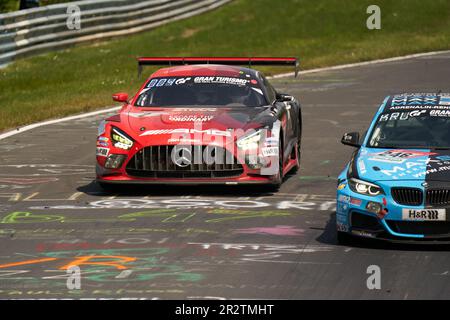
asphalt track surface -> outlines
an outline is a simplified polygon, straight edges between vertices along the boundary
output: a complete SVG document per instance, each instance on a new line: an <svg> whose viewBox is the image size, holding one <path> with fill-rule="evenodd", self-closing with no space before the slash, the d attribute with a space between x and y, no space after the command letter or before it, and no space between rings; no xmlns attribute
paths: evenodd
<svg viewBox="0 0 450 320"><path fill-rule="evenodd" d="M294 94L302 103L304 124L302 165L299 173L288 177L279 192L274 194L254 187L163 187L159 186L126 188L117 195L105 194L94 182L96 128L103 115L55 124L35 129L0 141L0 298L155 298L168 299L237 298L304 299L446 299L450 298L450 255L446 246L392 245L363 242L348 246L337 245L334 227L336 177L349 159L352 149L339 144L343 132L364 131L385 95L406 92L450 92L450 53L432 56L307 75L299 79L288 78L273 81L279 91ZM80 263L81 274L81 289L69 290L66 285L67 266ZM367 269L371 264L381 267L381 290L367 289Z"/></svg>

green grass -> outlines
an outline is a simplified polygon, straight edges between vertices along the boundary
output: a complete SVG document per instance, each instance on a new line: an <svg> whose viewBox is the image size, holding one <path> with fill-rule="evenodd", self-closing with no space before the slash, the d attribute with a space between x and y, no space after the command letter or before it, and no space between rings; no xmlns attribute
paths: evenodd
<svg viewBox="0 0 450 320"><path fill-rule="evenodd" d="M137 80L136 56L181 56L201 55L222 56L232 55L241 56L297 56L301 58L302 69L327 66L450 48L450 0L378 0L377 4L382 8L382 30L369 31L366 27L366 7L374 2L370 0L285 0L278 2L271 0L237 0L215 11L186 20L176 22L148 32L107 42L87 45L19 61L0 71L0 130L14 127L50 118L101 108L112 104L111 94L120 90L134 94L143 80Z"/></svg>

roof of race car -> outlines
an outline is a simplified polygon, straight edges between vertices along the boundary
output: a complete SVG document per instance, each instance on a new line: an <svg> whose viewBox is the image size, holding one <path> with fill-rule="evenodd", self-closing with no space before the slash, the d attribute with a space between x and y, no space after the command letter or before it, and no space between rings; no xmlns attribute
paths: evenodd
<svg viewBox="0 0 450 320"><path fill-rule="evenodd" d="M383 112L395 112L403 110L409 110L421 108L425 107L430 108L450 108L450 93L442 93L438 94L434 93L408 93L403 94L388 96L383 104L384 105Z"/></svg>
<svg viewBox="0 0 450 320"><path fill-rule="evenodd" d="M244 77L249 75L250 77L255 78L258 71L252 69L236 66L221 65L207 64L201 65L189 65L177 66L165 68L160 69L153 73L150 78L163 77L169 77L202 76L217 76L240 77Z"/></svg>

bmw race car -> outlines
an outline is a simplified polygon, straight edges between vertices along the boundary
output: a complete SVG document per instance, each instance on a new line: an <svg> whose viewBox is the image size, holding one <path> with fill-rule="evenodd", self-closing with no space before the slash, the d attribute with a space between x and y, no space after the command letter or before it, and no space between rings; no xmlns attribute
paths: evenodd
<svg viewBox="0 0 450 320"><path fill-rule="evenodd" d="M113 100L124 103L119 113L107 119L100 124L98 133L96 155L97 160L96 169L97 182L104 187L119 183L168 184L269 184L276 187L281 184L284 176L291 170L298 169L300 165L302 122L300 105L293 96L277 92L262 73L240 65L290 65L298 67L298 60L294 58L139 58L139 74L143 66L168 64L172 66L158 70L147 79L135 96L129 99L126 93L113 94Z"/></svg>
<svg viewBox="0 0 450 320"><path fill-rule="evenodd" d="M346 133L342 139L342 143L357 148L347 166L338 178L336 220L339 241L351 240L349 235L395 241L440 240L450 240L450 94L436 94L421 93L417 94L404 94L387 97L381 105L364 137L360 140L359 132Z"/></svg>

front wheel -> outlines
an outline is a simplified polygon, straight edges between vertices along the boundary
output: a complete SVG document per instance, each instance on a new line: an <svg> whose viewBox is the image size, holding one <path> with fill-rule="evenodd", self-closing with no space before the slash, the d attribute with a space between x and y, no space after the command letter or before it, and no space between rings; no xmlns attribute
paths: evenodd
<svg viewBox="0 0 450 320"><path fill-rule="evenodd" d="M276 192L280 188L283 181L283 171L284 167L283 154L282 142L280 140L278 147L279 151L278 162L279 167L278 169L278 173L273 183L272 187Z"/></svg>

